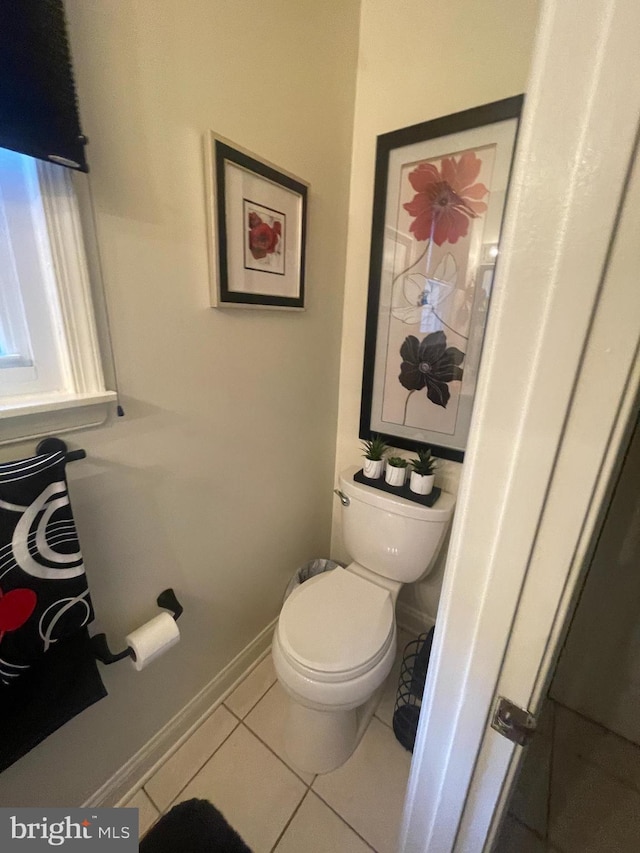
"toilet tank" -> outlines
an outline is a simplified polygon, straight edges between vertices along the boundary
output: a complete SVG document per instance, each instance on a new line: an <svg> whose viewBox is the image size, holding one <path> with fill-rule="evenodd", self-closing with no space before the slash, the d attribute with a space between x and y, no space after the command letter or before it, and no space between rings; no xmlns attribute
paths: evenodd
<svg viewBox="0 0 640 853"><path fill-rule="evenodd" d="M441 547L453 514L455 499L453 495L443 491L432 508L354 481L353 476L360 468L353 466L342 472L339 478L339 489L348 499L348 505L342 505L342 525L344 545L351 559L378 575L403 583L410 583L425 577L429 572Z"/></svg>

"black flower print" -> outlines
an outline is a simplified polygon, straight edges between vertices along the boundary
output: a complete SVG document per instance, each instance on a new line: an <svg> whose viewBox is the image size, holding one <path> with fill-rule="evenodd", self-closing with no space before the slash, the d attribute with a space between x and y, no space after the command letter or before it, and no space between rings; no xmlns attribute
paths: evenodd
<svg viewBox="0 0 640 853"><path fill-rule="evenodd" d="M442 330L428 334L421 342L413 335L407 336L400 349L402 360L399 378L400 383L411 392L425 388L428 399L436 405L446 407L450 397L448 382L462 379L463 369L459 366L466 355L455 347L447 347L447 339Z"/></svg>

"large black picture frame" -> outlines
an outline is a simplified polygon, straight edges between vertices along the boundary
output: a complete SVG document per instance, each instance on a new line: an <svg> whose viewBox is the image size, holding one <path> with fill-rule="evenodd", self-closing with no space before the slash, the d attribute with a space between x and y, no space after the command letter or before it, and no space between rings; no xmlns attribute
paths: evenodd
<svg viewBox="0 0 640 853"><path fill-rule="evenodd" d="M428 444L437 456L462 462L467 439L510 174L523 100L519 95L381 135L377 141L368 296L359 437L366 439L379 434L392 446L412 450Z"/></svg>

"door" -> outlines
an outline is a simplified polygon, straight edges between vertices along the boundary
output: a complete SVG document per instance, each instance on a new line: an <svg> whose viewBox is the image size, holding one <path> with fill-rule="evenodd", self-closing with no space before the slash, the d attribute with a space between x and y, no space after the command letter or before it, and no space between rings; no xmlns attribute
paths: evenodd
<svg viewBox="0 0 640 853"><path fill-rule="evenodd" d="M635 40L640 28L640 6L633 0L547 0L543 7L517 153L471 431L452 534L432 656L407 795L400 849L404 853L477 853L489 851L522 749L489 727L498 694L535 712L542 696L577 585L590 550L629 429L639 378L640 302L640 176L635 154L640 110L640 57Z"/></svg>

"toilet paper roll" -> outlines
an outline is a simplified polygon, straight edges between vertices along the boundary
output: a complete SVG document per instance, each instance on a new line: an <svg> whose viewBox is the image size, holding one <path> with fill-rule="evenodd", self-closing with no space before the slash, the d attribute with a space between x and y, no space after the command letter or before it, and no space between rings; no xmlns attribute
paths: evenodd
<svg viewBox="0 0 640 853"><path fill-rule="evenodd" d="M178 643L180 636L179 629L175 620L169 613L164 612L127 635L126 642L132 653L132 663L136 670L140 671L174 645Z"/></svg>

